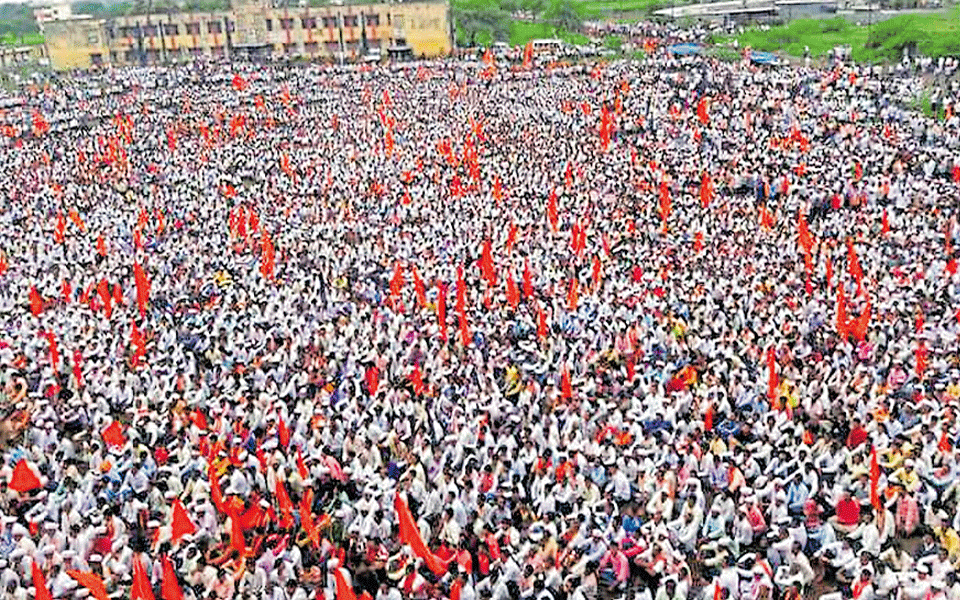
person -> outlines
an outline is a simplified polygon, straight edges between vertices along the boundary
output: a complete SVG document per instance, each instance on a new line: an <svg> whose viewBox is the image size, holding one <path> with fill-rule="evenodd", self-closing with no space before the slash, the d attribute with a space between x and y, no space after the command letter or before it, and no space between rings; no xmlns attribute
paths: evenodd
<svg viewBox="0 0 960 600"><path fill-rule="evenodd" d="M122 598L147 581L199 597L394 597L597 598L608 582L641 596L708 597L715 580L729 597L794 598L811 589L843 594L870 569L876 596L908 588L924 568L947 580L954 572L958 524L956 404L960 396L957 196L960 119L934 121L910 106L927 73L904 69L762 67L675 55L651 43L647 56L596 63L477 66L455 59L373 66L200 61L38 77L0 115L4 205L0 212L0 391L2 395L0 578L5 597L30 597L36 568L49 590L85 593L73 570ZM637 37L705 42L705 28L641 22ZM941 104L956 106L957 89L941 86ZM931 534L918 545L896 540L902 534ZM835 569L837 580L816 581L816 568ZM955 77L958 61L944 62L941 77Z"/></svg>

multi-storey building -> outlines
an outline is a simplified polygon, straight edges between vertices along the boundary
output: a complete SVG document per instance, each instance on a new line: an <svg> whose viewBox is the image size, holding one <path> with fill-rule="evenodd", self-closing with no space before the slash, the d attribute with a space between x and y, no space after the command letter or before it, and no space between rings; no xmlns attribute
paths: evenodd
<svg viewBox="0 0 960 600"><path fill-rule="evenodd" d="M233 0L230 10L215 12L176 12L133 15L105 20L78 18L45 22L45 41L51 65L57 69L83 68L109 64L114 66L174 63L202 57L212 59L257 59L280 56L350 61L396 53L430 57L448 54L453 48L453 34L448 0L366 4L329 5L320 7L275 7L261 0Z"/></svg>

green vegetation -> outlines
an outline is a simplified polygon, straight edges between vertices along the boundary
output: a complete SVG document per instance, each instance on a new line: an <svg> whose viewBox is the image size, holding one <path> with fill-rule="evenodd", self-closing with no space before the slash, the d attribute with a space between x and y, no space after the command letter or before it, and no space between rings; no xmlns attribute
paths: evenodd
<svg viewBox="0 0 960 600"><path fill-rule="evenodd" d="M23 46L32 45L39 45L44 43L44 37L38 33L25 33L19 35L11 32L0 35L0 44L5 45Z"/></svg>
<svg viewBox="0 0 960 600"><path fill-rule="evenodd" d="M620 13L649 13L654 11L672 5L670 0L579 0L579 4L585 12L597 15L605 15ZM686 4L688 0L678 0L672 3L674 5Z"/></svg>
<svg viewBox="0 0 960 600"><path fill-rule="evenodd" d="M592 16L581 3L568 0L452 0L451 7L456 23L458 44L464 46L487 46L494 42L506 42L513 46L521 46L531 39L546 38L559 38L569 43L582 44L588 39L577 33L584 20ZM518 13L523 13L527 18L521 21L515 18Z"/></svg>
<svg viewBox="0 0 960 600"><path fill-rule="evenodd" d="M5 40L12 34L17 40L21 36L29 34L37 34L38 30L33 13L33 8L28 4L19 4L5 3L0 5L0 35ZM20 43L16 41L12 43Z"/></svg>
<svg viewBox="0 0 960 600"><path fill-rule="evenodd" d="M947 56L960 56L960 7L954 7L950 12L919 15L915 14L901 15L873 25L854 25L841 18L828 20L804 19L794 21L786 25L763 30L756 29L748 31L737 38L740 46L748 46L761 51L782 52L795 56L802 56L806 45L814 57L824 56L837 45L850 45L853 59L858 62L878 62L884 60L899 61L905 47L914 48L924 55L932 57Z"/></svg>
<svg viewBox="0 0 960 600"><path fill-rule="evenodd" d="M618 52L618 53L622 51L623 40L619 36L609 35L604 37L603 42L604 46L608 49Z"/></svg>

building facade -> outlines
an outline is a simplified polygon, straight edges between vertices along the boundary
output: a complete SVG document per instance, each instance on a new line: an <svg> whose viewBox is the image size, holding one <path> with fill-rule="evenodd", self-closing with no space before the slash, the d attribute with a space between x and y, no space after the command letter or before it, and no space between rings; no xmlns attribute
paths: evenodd
<svg viewBox="0 0 960 600"><path fill-rule="evenodd" d="M448 54L454 47L448 0L309 7L274 7L260 0L234 0L230 10L209 13L187 12L135 15L103 20L73 18L45 23L47 52L52 67L59 70L110 65L114 66L168 64L200 58L217 59L261 59L278 56L350 61L396 53L430 57Z"/></svg>

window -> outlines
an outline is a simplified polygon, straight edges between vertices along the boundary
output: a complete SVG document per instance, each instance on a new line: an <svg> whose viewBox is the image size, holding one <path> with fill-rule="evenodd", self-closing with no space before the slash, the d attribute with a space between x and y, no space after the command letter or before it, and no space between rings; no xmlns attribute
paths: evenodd
<svg viewBox="0 0 960 600"><path fill-rule="evenodd" d="M302 29L316 29L316 17L304 17L301 21Z"/></svg>
<svg viewBox="0 0 960 600"><path fill-rule="evenodd" d="M304 51L306 54L313 55L318 54L319 46L317 42L308 42L304 44Z"/></svg>
<svg viewBox="0 0 960 600"><path fill-rule="evenodd" d="M186 33L190 35L200 35L200 26L199 22L193 22L191 23L186 23L185 26Z"/></svg>
<svg viewBox="0 0 960 600"><path fill-rule="evenodd" d="M90 56L91 65L96 66L101 66L103 63L102 55L99 53L91 53Z"/></svg>
<svg viewBox="0 0 960 600"><path fill-rule="evenodd" d="M213 34L218 34L222 33L222 23L219 21L209 21L207 24L208 33Z"/></svg>
<svg viewBox="0 0 960 600"><path fill-rule="evenodd" d="M230 33L234 33L235 31L235 22L230 20L227 20L227 32Z"/></svg>
<svg viewBox="0 0 960 600"><path fill-rule="evenodd" d="M107 40L111 40L115 38L117 33L113 25L107 25L104 30Z"/></svg>
<svg viewBox="0 0 960 600"><path fill-rule="evenodd" d="M157 29L156 25L151 24L143 26L143 35L147 37L153 37L157 35Z"/></svg>
<svg viewBox="0 0 960 600"><path fill-rule="evenodd" d="M225 56L224 46L219 45L211 47L211 55L214 57L221 57Z"/></svg>
<svg viewBox="0 0 960 600"><path fill-rule="evenodd" d="M357 27L357 15L344 15L343 17L344 27Z"/></svg>
<svg viewBox="0 0 960 600"><path fill-rule="evenodd" d="M163 34L166 36L175 36L179 35L179 28L177 24L167 23L162 25Z"/></svg>
<svg viewBox="0 0 960 600"><path fill-rule="evenodd" d="M293 29L293 18L281 18L280 21L281 29L285 30L289 30Z"/></svg>
<svg viewBox="0 0 960 600"><path fill-rule="evenodd" d="M370 14L365 16L366 22L367 27L378 27L380 24L379 18L379 14Z"/></svg>
<svg viewBox="0 0 960 600"><path fill-rule="evenodd" d="M88 45L97 45L99 42L99 37L96 32L92 32L88 34Z"/></svg>
<svg viewBox="0 0 960 600"><path fill-rule="evenodd" d="M326 42L325 47L328 53L335 55L340 51L340 47L339 42Z"/></svg>
<svg viewBox="0 0 960 600"><path fill-rule="evenodd" d="M297 43L285 43L283 46L283 50L286 55L294 55L297 51Z"/></svg>
<svg viewBox="0 0 960 600"><path fill-rule="evenodd" d="M267 19L265 20L266 30L269 31L273 31L273 24L272 19Z"/></svg>
<svg viewBox="0 0 960 600"><path fill-rule="evenodd" d="M337 28L337 18L332 16L327 16L322 18L322 23L324 28Z"/></svg>

